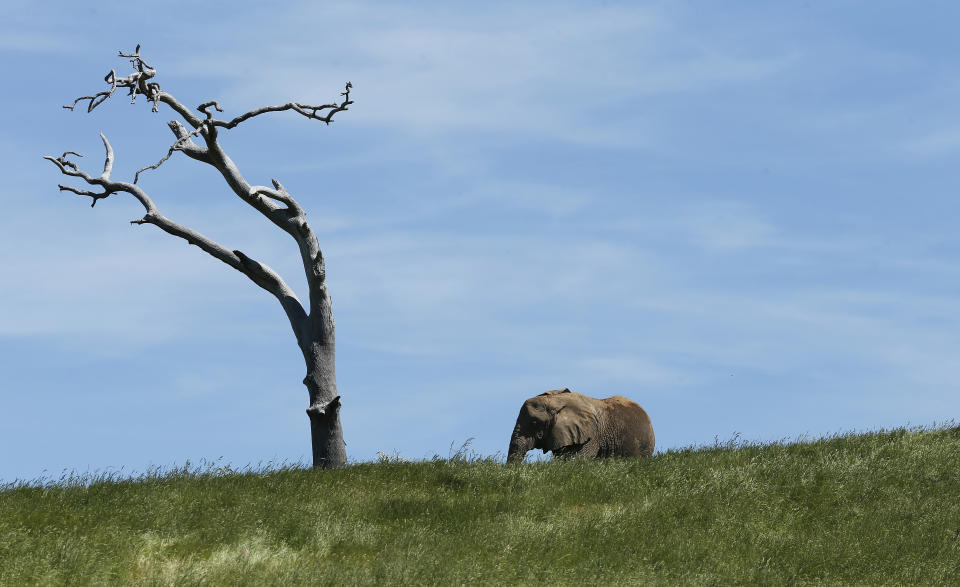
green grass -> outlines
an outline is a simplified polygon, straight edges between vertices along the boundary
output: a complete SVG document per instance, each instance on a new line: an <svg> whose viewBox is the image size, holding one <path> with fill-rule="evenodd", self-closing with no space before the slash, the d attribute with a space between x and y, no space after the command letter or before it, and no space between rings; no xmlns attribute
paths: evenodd
<svg viewBox="0 0 960 587"><path fill-rule="evenodd" d="M845 435L809 442L691 448L637 460L548 462L515 466L461 454L445 461L359 463L337 471L315 471L292 468L241 473L190 468L128 480L108 476L66 479L45 485L10 483L0 494L0 582L4 584L319 584L324 585L595 584L960 584L960 426Z"/></svg>

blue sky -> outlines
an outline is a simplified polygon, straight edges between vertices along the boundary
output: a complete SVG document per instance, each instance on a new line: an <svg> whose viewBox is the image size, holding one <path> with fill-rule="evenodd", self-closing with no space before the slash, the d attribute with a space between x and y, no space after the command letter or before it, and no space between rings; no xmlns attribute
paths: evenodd
<svg viewBox="0 0 960 587"><path fill-rule="evenodd" d="M204 459L234 463L308 460L309 447L303 363L279 304L237 272L151 226L129 225L143 210L122 193L90 208L88 199L56 191L65 180L42 156L78 150L89 172L102 163L101 131L116 148L115 179L158 160L173 141L165 123L175 116L117 96L89 114L59 107L102 88L105 73L129 67L117 54L140 44L162 87L190 106L217 98L229 117L269 103L330 101L351 80L355 104L328 127L289 113L251 119L221 139L251 183L279 179L307 210L325 253L338 328L338 375L349 459L372 460L380 451L413 459L443 455L468 439L480 454L502 453L523 399L562 386L594 396L626 395L649 410L660 450L740 437L760 441L947 421L960 415L960 238L955 227L960 211L960 53L954 27L960 15L956 3L840 2L770 3L337 3L115 3L7 2L0 26L0 72L7 83L0 119L2 189L0 324L0 480L104 469L131 471ZM179 155L139 180L165 215L271 264L302 294L296 245L229 192L212 170Z"/></svg>

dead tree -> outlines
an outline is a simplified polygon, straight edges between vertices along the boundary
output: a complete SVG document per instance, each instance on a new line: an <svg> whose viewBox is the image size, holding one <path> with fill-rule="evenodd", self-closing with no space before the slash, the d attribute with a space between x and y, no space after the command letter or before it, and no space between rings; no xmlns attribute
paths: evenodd
<svg viewBox="0 0 960 587"><path fill-rule="evenodd" d="M127 90L133 104L141 94L153 105L152 112L157 112L161 103L167 105L183 119L167 123L176 138L161 161L137 171L133 183L111 179L114 152L107 138L100 134L107 155L102 173L94 177L81 169L69 158L80 154L69 151L59 157L45 156L65 175L81 179L98 191L60 185L58 189L93 198L91 206L115 193L129 193L147 210L144 216L130 222L137 225L150 224L193 245L247 276L251 281L276 297L287 316L306 364L306 376L303 380L309 395L308 415L311 428L313 467L334 469L347 463L339 415L340 403L336 382L334 322L326 278L324 259L314 232L306 221L305 211L277 180L272 181L273 187L250 185L218 142L219 132L232 129L250 118L271 112L293 111L305 117L329 124L336 113L349 109L351 84L347 82L340 102L318 105L309 105L295 102L258 108L229 120L216 119L209 109L223 112L219 102L212 101L201 104L194 113L153 81L157 71L142 59L139 44L132 54L118 53L132 64L133 72L126 77L118 77L114 69L104 78L109 88L89 96L80 97L64 108L72 110L80 103L87 101L87 112L91 111L120 89ZM304 306L284 280L271 268L238 250L230 250L205 236L162 215L150 197L137 183L140 173L158 167L177 150L216 169L236 195L293 238L298 246L309 289L308 309ZM193 141L201 138L203 146Z"/></svg>

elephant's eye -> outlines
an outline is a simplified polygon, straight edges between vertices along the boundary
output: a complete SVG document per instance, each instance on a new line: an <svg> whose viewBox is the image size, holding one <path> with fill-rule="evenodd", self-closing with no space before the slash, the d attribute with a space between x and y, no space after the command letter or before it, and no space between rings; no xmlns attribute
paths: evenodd
<svg viewBox="0 0 960 587"><path fill-rule="evenodd" d="M542 439L544 434L543 430L541 429L536 432L536 436L538 439Z"/></svg>

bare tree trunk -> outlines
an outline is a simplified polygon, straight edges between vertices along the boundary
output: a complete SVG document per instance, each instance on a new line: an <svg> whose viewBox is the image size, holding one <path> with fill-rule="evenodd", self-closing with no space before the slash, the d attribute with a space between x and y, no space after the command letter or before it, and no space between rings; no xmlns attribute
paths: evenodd
<svg viewBox="0 0 960 587"><path fill-rule="evenodd" d="M306 411L310 420L313 468L337 468L346 465L346 454L339 414L341 405L337 389L335 366L335 343L333 329L317 331L302 349L307 367L307 374L303 381L309 392L310 407Z"/></svg>
<svg viewBox="0 0 960 587"><path fill-rule="evenodd" d="M81 170L68 156L78 156L76 152L66 151L59 157L45 156L65 175L78 178L103 191L95 191L60 185L60 190L91 197L93 205L115 193L124 192L133 195L147 211L143 217L131 222L138 225L151 224L172 235L183 239L245 275L257 285L276 297L287 316L305 360L307 373L303 381L308 390L310 403L307 412L311 425L313 466L317 468L336 468L346 464L346 455L339 415L340 405L335 372L335 327L325 273L325 263L315 234L307 223L305 211L277 180L272 180L273 188L249 184L217 140L221 130L231 130L250 118L273 112L292 111L310 119L330 124L335 114L349 108L351 83L347 82L340 102L316 105L294 102L254 109L229 120L217 120L209 108L222 112L219 102L209 101L195 108L202 116L194 113L153 81L157 72L142 59L139 44L134 53L118 55L129 59L134 70L128 77L118 77L114 69L103 79L111 88L75 100L64 108L72 110L82 101L88 101L88 113L113 95L118 88L128 89L132 104L140 94L153 102L153 111L157 112L161 103L176 111L193 130L176 119L167 123L176 139L162 160L137 171L133 183L111 180L114 152L107 138L101 134L107 156L102 174L95 177ZM141 172L157 168L177 151L182 151L190 158L216 168L236 195L293 238L297 243L309 289L309 302L306 309L283 279L269 267L238 250L231 250L201 234L162 215L146 192L136 184ZM206 146L195 144L194 138L202 139Z"/></svg>

